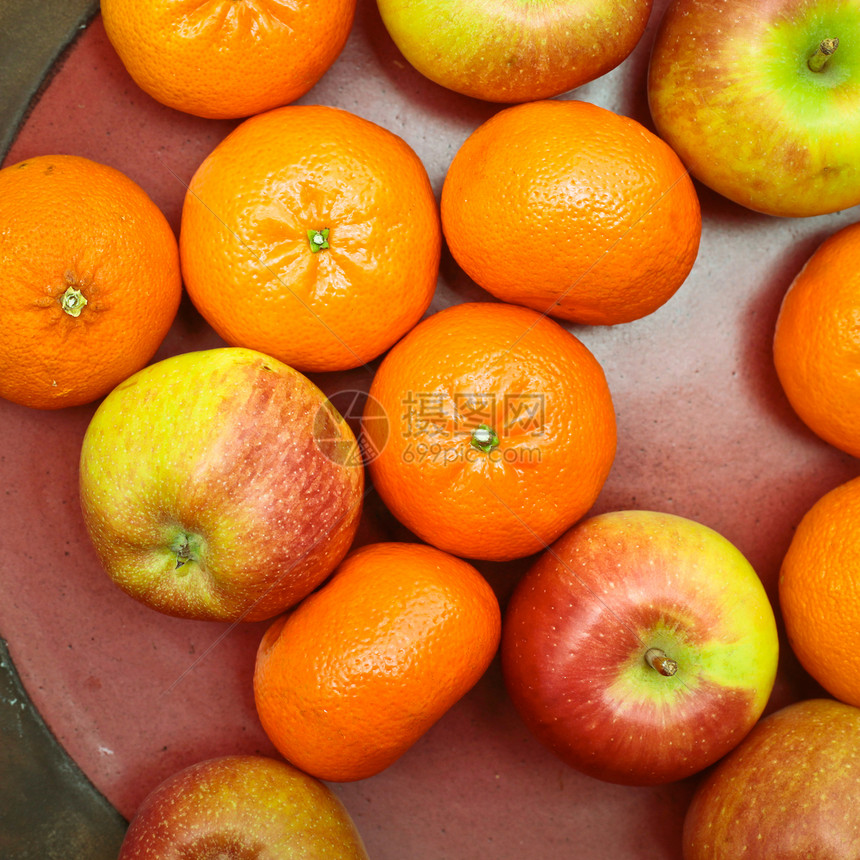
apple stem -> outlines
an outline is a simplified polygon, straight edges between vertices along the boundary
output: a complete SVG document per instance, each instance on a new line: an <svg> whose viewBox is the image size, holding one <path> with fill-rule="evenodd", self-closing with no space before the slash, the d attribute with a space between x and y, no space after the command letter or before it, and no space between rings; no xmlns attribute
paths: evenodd
<svg viewBox="0 0 860 860"><path fill-rule="evenodd" d="M174 569L177 570L192 560L194 556L192 547L187 535L182 535L173 548L176 558L176 564Z"/></svg>
<svg viewBox="0 0 860 860"><path fill-rule="evenodd" d="M668 677L676 673L678 666L675 660L671 659L660 648L649 648L645 654L645 659L649 666L654 669L663 676Z"/></svg>
<svg viewBox="0 0 860 860"><path fill-rule="evenodd" d="M822 71L829 59L836 50L839 44L839 38L826 38L821 41L814 54L809 58L808 63L809 68L814 72L818 72Z"/></svg>

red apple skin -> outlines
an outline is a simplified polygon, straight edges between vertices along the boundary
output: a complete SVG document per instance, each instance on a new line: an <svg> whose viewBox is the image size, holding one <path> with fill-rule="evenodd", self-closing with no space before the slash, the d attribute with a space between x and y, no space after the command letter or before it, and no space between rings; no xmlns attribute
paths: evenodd
<svg viewBox="0 0 860 860"><path fill-rule="evenodd" d="M776 674L778 643L773 610L758 576L740 552L727 540L707 527L683 517L647 511L617 511L581 521L558 540L533 565L516 587L505 612L501 650L502 669L509 694L527 727L545 745L575 769L604 781L633 785L661 784L685 778L707 767L739 743L760 716L768 700ZM677 673L666 678L646 662L645 653L655 647L677 662Z"/></svg>
<svg viewBox="0 0 860 860"><path fill-rule="evenodd" d="M545 2L512 2L508 0L378 0L379 11L390 36L409 63L427 78L460 94L493 102L510 103L548 98L575 88L604 75L620 64L635 48L643 34L651 12L652 0L549 0Z"/></svg>
<svg viewBox="0 0 860 860"><path fill-rule="evenodd" d="M232 755L196 763L166 779L146 797L130 823L117 860L248 860L369 860L358 831L343 804L325 785L282 761L256 755Z"/></svg>
<svg viewBox="0 0 860 860"><path fill-rule="evenodd" d="M128 594L157 611L178 617L222 621L255 621L270 618L298 602L324 580L348 551L358 526L364 483L363 469L353 432L314 384L295 369L253 350L229 347L176 355L143 369L113 390L97 408L83 439L80 463L80 493L85 523L100 560L110 577Z"/></svg>
<svg viewBox="0 0 860 860"><path fill-rule="evenodd" d="M693 176L726 198L755 211L782 217L807 217L845 209L860 203L860 9L852 0L671 0L658 26L649 65L647 95L656 131L676 151ZM812 72L807 63L823 39L835 37L841 42L822 72Z"/></svg>
<svg viewBox="0 0 860 860"><path fill-rule="evenodd" d="M811 699L789 705L761 720L742 743L716 766L699 785L686 814L683 832L683 857L688 860L849 860L860 858L860 709L831 699Z"/></svg>

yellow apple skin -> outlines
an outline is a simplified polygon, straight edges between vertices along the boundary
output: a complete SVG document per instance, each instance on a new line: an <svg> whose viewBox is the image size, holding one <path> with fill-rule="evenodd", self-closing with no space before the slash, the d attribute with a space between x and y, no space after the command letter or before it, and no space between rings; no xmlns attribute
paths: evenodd
<svg viewBox="0 0 860 860"><path fill-rule="evenodd" d="M378 0L379 11L389 34L408 62L427 78L455 92L492 102L511 103L548 98L576 88L609 72L627 58L639 42L649 19L653 0Z"/></svg>
<svg viewBox="0 0 860 860"><path fill-rule="evenodd" d="M360 836L346 808L327 786L283 761L257 755L231 755L196 763L166 779L146 797L130 823L117 860L285 860L369 860Z"/></svg>
<svg viewBox="0 0 860 860"><path fill-rule="evenodd" d="M653 47L648 76L648 99L656 130L676 151L693 176L723 196L750 209L775 216L802 217L835 212L860 203L860 5L852 0L672 0L661 19ZM808 61L824 39L839 38L840 44L821 71L811 70Z"/></svg>
<svg viewBox="0 0 860 860"><path fill-rule="evenodd" d="M159 612L180 617L224 621L256 621L272 617L298 602L328 576L350 547L359 523L364 482L363 468L353 433L316 385L299 372L257 351L233 347L180 354L144 368L113 390L98 407L85 433L80 460L80 495L84 518L93 544L109 576L130 595Z"/></svg>

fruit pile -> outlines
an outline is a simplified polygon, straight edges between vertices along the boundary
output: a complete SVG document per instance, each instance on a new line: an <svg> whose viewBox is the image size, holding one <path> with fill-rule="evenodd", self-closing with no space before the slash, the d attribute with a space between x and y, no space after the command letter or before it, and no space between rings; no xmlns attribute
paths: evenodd
<svg viewBox="0 0 860 860"><path fill-rule="evenodd" d="M233 124L196 167L186 189L176 231L142 187L117 169L81 155L33 154L0 169L0 268L6 288L0 350L0 397L23 410L89 409L78 460L81 522L108 578L146 608L184 621L264 626L246 682L262 729L278 756L223 755L176 772L136 809L120 858L244 856L263 845L275 856L367 858L362 837L337 793L322 784L369 780L398 763L497 664L507 699L531 737L584 779L622 786L662 786L689 779L694 789L678 851L687 859L802 856L855 858L860 847L856 762L860 728L859 478L829 489L787 535L778 584L770 590L740 548L695 516L633 507L596 510L633 409L587 342L593 330L614 338L669 305L696 267L705 234L699 195L714 194L767 219L829 215L860 203L860 166L850 131L860 123L860 70L848 45L860 37L860 9L839 0L778 0L765 10L739 0L670 0L655 25L646 86L653 128L571 92L625 62L644 37L652 3L545 3L541 14L495 18L488 4L378 1L380 20L406 62L437 85L495 105L451 154L438 190L416 150L390 129L341 106L297 103L332 68L364 10L348 0L211 4L102 0L104 31L130 77L171 111ZM860 455L857 318L860 314L860 223L830 232L795 272L771 330L774 373L794 413L817 437L852 458ZM787 649L821 692L790 704L779 697L778 667ZM185 307L218 345L158 354ZM468 297L436 301L444 266L461 271ZM519 562L511 589L499 588L488 571ZM396 524L396 540L373 531L376 513ZM351 373L366 374L367 386L342 386Z"/></svg>

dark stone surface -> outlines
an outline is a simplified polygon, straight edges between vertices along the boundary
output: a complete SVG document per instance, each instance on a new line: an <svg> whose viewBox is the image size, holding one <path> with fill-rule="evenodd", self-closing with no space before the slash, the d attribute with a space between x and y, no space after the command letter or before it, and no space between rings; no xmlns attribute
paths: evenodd
<svg viewBox="0 0 860 860"><path fill-rule="evenodd" d="M4 0L0 5L0 160L4 157L15 136L16 132L38 92L57 67L56 62L81 29L98 11L99 3L92 0Z"/></svg>
<svg viewBox="0 0 860 860"><path fill-rule="evenodd" d="M4 640L0 638L0 859L14 860L116 860L127 823L99 793L61 747L36 710L21 683ZM0 160L5 155L34 100L57 66L59 58L85 24L98 10L98 3L87 0L4 0L0 8Z"/></svg>
<svg viewBox="0 0 860 860"><path fill-rule="evenodd" d="M15 670L5 641L0 638L0 859L9 860L116 860L127 823L91 784L58 743L32 704Z"/></svg>

